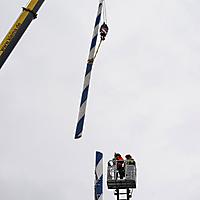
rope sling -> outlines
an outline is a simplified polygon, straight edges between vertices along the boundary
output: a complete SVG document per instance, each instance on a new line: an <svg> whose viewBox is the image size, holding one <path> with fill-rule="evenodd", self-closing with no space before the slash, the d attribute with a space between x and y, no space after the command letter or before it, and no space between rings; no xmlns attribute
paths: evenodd
<svg viewBox="0 0 200 200"><path fill-rule="evenodd" d="M103 11L103 23L100 28L99 33L100 31L100 40L98 46L94 55L93 59L87 61L89 62L89 63L94 61L94 60L96 57L102 43L102 41L104 41L107 35L109 29L107 23L107 18L106 7L105 0L104 0Z"/></svg>

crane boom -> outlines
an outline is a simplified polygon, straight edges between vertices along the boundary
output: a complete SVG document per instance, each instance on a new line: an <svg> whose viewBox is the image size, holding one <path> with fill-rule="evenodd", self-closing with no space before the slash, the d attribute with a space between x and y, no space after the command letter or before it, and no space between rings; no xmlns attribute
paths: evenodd
<svg viewBox="0 0 200 200"><path fill-rule="evenodd" d="M23 11L22 12L7 34L0 45L0 69L1 69L6 60L26 30L33 19L35 19L37 16L37 12L41 6L43 4L44 0L31 0L27 6L25 7L23 7Z"/></svg>

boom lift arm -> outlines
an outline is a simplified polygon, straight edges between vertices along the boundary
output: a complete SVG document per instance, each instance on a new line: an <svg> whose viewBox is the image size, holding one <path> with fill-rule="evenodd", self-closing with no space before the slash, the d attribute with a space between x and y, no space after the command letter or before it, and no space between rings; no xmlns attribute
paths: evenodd
<svg viewBox="0 0 200 200"><path fill-rule="evenodd" d="M4 63L24 33L33 19L35 19L37 16L37 12L41 6L43 4L44 0L31 0L27 6L28 7L23 7L23 10L19 17L11 28L8 33L5 37L0 45L0 69L1 69Z"/></svg>

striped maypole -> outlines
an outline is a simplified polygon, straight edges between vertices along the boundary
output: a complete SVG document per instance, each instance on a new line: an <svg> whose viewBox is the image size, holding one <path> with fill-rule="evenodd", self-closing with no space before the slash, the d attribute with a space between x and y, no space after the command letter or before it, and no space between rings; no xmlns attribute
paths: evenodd
<svg viewBox="0 0 200 200"><path fill-rule="evenodd" d="M100 152L96 151L96 157L95 172L95 188L94 186L95 192L95 200L103 200L103 154Z"/></svg>
<svg viewBox="0 0 200 200"><path fill-rule="evenodd" d="M94 28L92 40L90 48L89 56L88 58L87 65L86 69L84 82L83 89L80 106L79 112L78 121L76 129L75 138L76 139L80 138L82 135L83 128L85 116L85 112L86 108L87 100L88 95L91 72L93 64L95 52L95 50L97 39L99 29L99 25L101 17L103 2L105 0L100 0L99 3L97 15Z"/></svg>

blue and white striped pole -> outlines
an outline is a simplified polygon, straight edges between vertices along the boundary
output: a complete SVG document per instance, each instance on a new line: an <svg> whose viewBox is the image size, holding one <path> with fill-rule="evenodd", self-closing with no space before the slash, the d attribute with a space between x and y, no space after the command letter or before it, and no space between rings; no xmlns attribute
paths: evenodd
<svg viewBox="0 0 200 200"><path fill-rule="evenodd" d="M102 153L97 151L96 154L95 172L95 189L94 187L95 193L95 200L103 200L103 155Z"/></svg>
<svg viewBox="0 0 200 200"><path fill-rule="evenodd" d="M75 138L76 139L80 138L82 135L83 128L85 116L85 112L86 108L87 100L88 95L91 72L93 64L95 52L95 50L97 39L99 29L99 25L101 17L103 2L105 0L100 0L99 3L97 15L94 28L92 40L90 48L90 50L87 65L86 69L84 82L83 89L80 106L79 112L78 121L76 129Z"/></svg>

